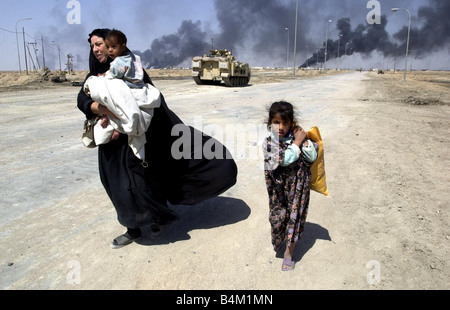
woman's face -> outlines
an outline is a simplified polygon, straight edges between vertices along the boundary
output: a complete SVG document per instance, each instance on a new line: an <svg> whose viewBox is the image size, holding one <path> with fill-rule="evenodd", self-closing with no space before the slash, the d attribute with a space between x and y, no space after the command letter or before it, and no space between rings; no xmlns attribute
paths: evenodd
<svg viewBox="0 0 450 310"><path fill-rule="evenodd" d="M97 59L100 63L106 63L106 62L108 58L108 52L103 38L93 35L91 38L91 47L94 54Z"/></svg>
<svg viewBox="0 0 450 310"><path fill-rule="evenodd" d="M283 137L287 135L291 127L292 123L289 121L284 120L278 112L277 114L275 114L272 120L272 126L278 127L279 137Z"/></svg>

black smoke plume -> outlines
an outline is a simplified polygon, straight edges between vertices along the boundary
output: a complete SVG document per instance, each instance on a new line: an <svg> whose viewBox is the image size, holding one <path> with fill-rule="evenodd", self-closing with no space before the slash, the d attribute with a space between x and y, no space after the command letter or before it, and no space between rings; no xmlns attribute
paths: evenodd
<svg viewBox="0 0 450 310"><path fill-rule="evenodd" d="M386 30L387 20L386 16L381 16L381 24L359 24L353 31L349 18L342 18L338 20L336 26L339 32L339 38L341 39L333 40L329 39L328 41L323 43L323 47L318 51L314 53L312 57L307 60L301 67L312 66L318 62L322 64L325 60L325 47L327 51L327 60L334 58L341 57L345 55L351 55L354 53L359 53L367 55L375 51L382 52L385 56L389 56L397 54L399 50L397 45L390 41L390 36Z"/></svg>
<svg viewBox="0 0 450 310"><path fill-rule="evenodd" d="M284 58L287 51L287 36L289 33L290 47L293 47L295 34L294 30L295 26L295 10L296 6L295 1L286 2L276 1L268 1L216 0L215 5L221 33L218 36L217 44L225 48L232 49L237 56L240 50L248 52L255 56ZM309 17L300 10L299 28L304 30ZM298 41L305 41L304 32L298 33Z"/></svg>
<svg viewBox="0 0 450 310"><path fill-rule="evenodd" d="M188 58L191 58L196 55L202 55L209 49L210 45L203 40L206 38L206 33L201 31L201 21L194 22L190 21L183 21L176 34L174 34L163 36L153 41L150 48L142 53L138 51L133 51L142 58L143 65L147 68L158 68L173 67L177 66L183 62Z"/></svg>
<svg viewBox="0 0 450 310"><path fill-rule="evenodd" d="M211 37L214 36L214 48L231 50L238 59L244 53L249 53L256 57L262 57L267 56L281 59L286 57L286 45L288 32L293 47L294 37L295 13L295 1L290 1L290 5L279 1L269 1L215 0L215 8L220 30L218 34L209 35L201 30L201 22L184 21L177 33L159 38L153 41L150 48L142 53L138 51L136 53L140 55L146 67L173 67L193 57L205 54L211 47ZM303 27L309 16L302 16L299 27ZM303 34L299 33L299 40L303 38ZM290 32L285 31L286 27L290 28Z"/></svg>
<svg viewBox="0 0 450 310"><path fill-rule="evenodd" d="M339 19L336 25L339 32L340 40L328 40L327 47L327 60L357 53L368 55L375 51L381 52L385 57L402 55L406 52L408 26L404 26L400 31L391 36L386 32L387 16L381 16L381 24L359 24L353 31L349 18L343 18ZM447 15L450 10L450 1L432 0L432 5L429 7L422 7L419 9L417 19L412 18L422 27L411 27L409 52L414 54L414 56L419 58L432 51L449 45L450 41L450 37L448 34L450 30L450 20ZM323 47L304 63L301 67L311 66L325 61L325 41Z"/></svg>
<svg viewBox="0 0 450 310"><path fill-rule="evenodd" d="M231 50L238 59L254 65L256 59L263 59L270 63L282 63L286 58L286 50L287 34L289 34L291 59L294 41L295 16L296 0L281 1L277 0L252 1L246 0L215 0L216 17L219 23L219 33L213 34L203 31L201 22L183 21L177 32L154 40L149 49L143 52L135 51L141 56L146 68L176 67L195 56L204 55L211 47L211 38L214 37L214 48ZM386 29L388 22L387 16L383 15L380 24L371 25L365 22L353 27L350 18L344 17L337 20L338 39L329 39L327 43L327 60L355 53L368 56L373 52L378 52L387 57L402 56L406 49L407 25L391 36ZM450 19L447 15L450 10L450 0L431 0L430 5L419 9L417 16L413 16L413 23L410 36L410 50L415 57L420 57L437 49L448 46L450 42ZM303 55L306 45L317 46L309 36L325 36L317 27L317 20L327 20L316 6L316 1L307 0L302 2L299 14L297 53ZM311 66L325 61L325 41L320 49L301 66Z"/></svg>

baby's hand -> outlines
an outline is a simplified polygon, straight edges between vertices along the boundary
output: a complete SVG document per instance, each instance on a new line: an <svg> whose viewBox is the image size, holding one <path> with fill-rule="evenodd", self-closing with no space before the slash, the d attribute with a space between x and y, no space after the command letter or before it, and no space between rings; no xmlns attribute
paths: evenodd
<svg viewBox="0 0 450 310"><path fill-rule="evenodd" d="M109 117L107 116L102 116L102 118L100 120L100 125L103 127L101 128L106 128L108 126L109 122ZM120 135L120 133L114 130L111 136L110 142L118 139Z"/></svg>
<svg viewBox="0 0 450 310"><path fill-rule="evenodd" d="M303 129L303 128L298 126L294 128L294 132L295 142L299 147L306 138L307 134Z"/></svg>
<svg viewBox="0 0 450 310"><path fill-rule="evenodd" d="M108 116L102 116L101 121L100 119L100 124L102 128L106 128L107 127L109 123L109 119Z"/></svg>
<svg viewBox="0 0 450 310"><path fill-rule="evenodd" d="M112 136L111 135L111 140L109 141L113 141L118 139L120 135L120 133L114 130Z"/></svg>

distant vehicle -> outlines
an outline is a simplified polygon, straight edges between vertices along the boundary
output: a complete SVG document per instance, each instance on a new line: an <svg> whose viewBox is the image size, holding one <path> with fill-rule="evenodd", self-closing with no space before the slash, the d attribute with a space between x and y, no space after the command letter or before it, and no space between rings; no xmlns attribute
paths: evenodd
<svg viewBox="0 0 450 310"><path fill-rule="evenodd" d="M219 84L223 81L226 86L232 87L248 85L251 75L251 71L249 65L235 60L230 51L226 50L210 50L210 55L198 56L194 57L192 63L192 76L197 85L208 84Z"/></svg>

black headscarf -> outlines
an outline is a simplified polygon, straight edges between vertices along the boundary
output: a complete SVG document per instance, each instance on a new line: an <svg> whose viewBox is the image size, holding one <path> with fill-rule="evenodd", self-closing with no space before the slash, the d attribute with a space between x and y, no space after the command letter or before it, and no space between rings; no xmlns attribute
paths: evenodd
<svg viewBox="0 0 450 310"><path fill-rule="evenodd" d="M105 63L100 63L93 53L92 49L92 47L90 51L89 62L89 66L90 74L92 75L96 75L104 73L109 70L110 66L110 64L112 61L109 57ZM103 28L101 29L96 29L92 31L93 32L89 34L89 38L88 41L91 45L91 40L92 36L97 36L102 38L105 39L107 34L110 30L111 29Z"/></svg>

